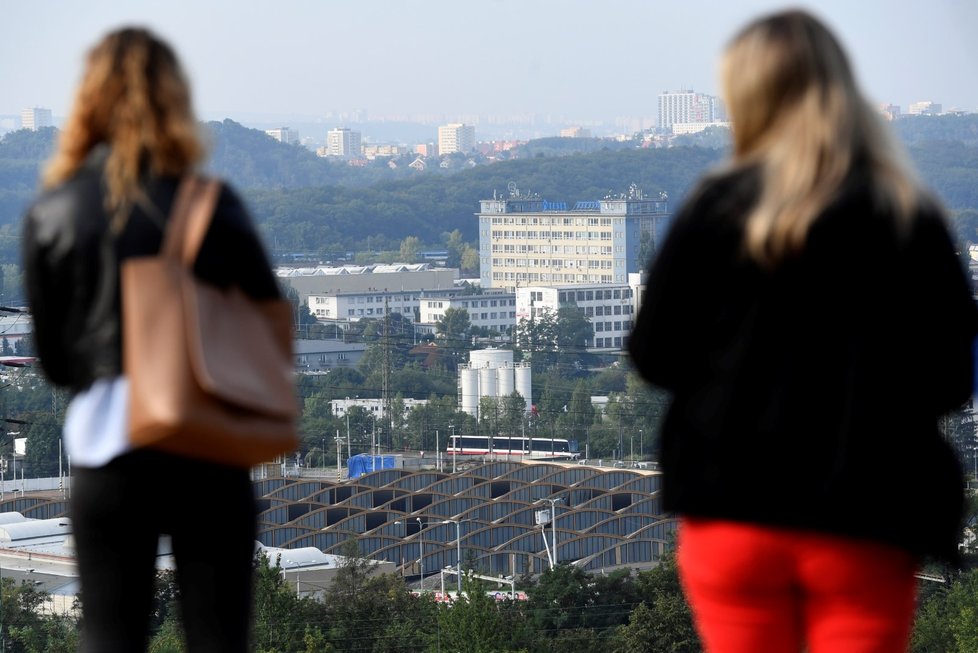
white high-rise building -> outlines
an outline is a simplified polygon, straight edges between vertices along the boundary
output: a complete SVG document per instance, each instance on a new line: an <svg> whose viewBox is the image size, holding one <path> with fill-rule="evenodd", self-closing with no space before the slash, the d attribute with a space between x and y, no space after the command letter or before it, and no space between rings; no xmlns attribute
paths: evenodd
<svg viewBox="0 0 978 653"><path fill-rule="evenodd" d="M648 198L633 184L627 194L573 203L548 201L535 195L522 193L512 184L509 195L481 201L478 215L481 288L505 289L510 293L523 286L558 286L592 284L626 284L628 274L643 269L661 236L669 216L667 198L662 194L655 198Z"/></svg>
<svg viewBox="0 0 978 653"><path fill-rule="evenodd" d="M265 130L265 133L280 142L287 144L295 144L299 142L299 135L297 131L284 127L273 129Z"/></svg>
<svg viewBox="0 0 978 653"><path fill-rule="evenodd" d="M940 115L942 112L942 104L930 101L920 101L909 104L908 113L911 115Z"/></svg>
<svg viewBox="0 0 978 653"><path fill-rule="evenodd" d="M51 109L36 107L25 109L21 111L21 125L23 129L29 129L33 131L37 131L42 128L53 126Z"/></svg>
<svg viewBox="0 0 978 653"><path fill-rule="evenodd" d="M673 92L665 92L658 95L658 125L660 129L671 130L674 124L703 123L719 122L725 120L725 109L721 100L716 97L695 92L691 90L684 90Z"/></svg>
<svg viewBox="0 0 978 653"><path fill-rule="evenodd" d="M453 123L438 127L438 147L439 155L444 155L458 152L468 153L475 149L475 131L474 126L461 123Z"/></svg>
<svg viewBox="0 0 978 653"><path fill-rule="evenodd" d="M333 156L350 158L359 157L362 149L361 144L361 132L351 130L348 128L335 128L328 131L327 135L326 150L326 156Z"/></svg>

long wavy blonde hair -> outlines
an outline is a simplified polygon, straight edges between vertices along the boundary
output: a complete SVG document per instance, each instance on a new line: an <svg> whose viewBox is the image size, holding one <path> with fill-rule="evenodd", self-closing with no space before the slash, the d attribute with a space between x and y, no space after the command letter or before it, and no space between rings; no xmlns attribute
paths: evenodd
<svg viewBox="0 0 978 653"><path fill-rule="evenodd" d="M774 264L803 247L810 226L836 194L855 163L867 165L875 197L902 220L910 215L919 199L920 189L901 151L878 114L862 96L842 46L822 23L804 11L793 10L768 16L751 23L737 35L727 49L721 65L721 76L733 130L733 166L760 166L762 192L746 224L745 245L749 257L763 264Z"/></svg>
<svg viewBox="0 0 978 653"><path fill-rule="evenodd" d="M79 169L94 148L102 144L108 145L108 156L104 172L107 186L106 209L116 220L123 220L132 204L141 198L139 187L140 175L147 173L168 176L180 176L189 171L203 156L204 150L192 110L189 86L173 50L148 30L139 28L124 28L108 34L89 52L85 69L73 106L59 140L58 149L44 171L43 184L49 187L65 181Z"/></svg>

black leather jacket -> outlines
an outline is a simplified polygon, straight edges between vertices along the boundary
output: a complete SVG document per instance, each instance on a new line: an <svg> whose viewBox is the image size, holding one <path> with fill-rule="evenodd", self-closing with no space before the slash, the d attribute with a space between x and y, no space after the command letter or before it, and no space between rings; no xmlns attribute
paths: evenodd
<svg viewBox="0 0 978 653"><path fill-rule="evenodd" d="M110 219L104 208L104 152L97 152L70 180L42 194L28 211L23 228L23 261L27 294L33 315L35 343L43 370L53 383L80 392L99 378L115 377L121 373L119 262L129 257L152 255L159 251L164 227L179 180L172 178L147 178L142 186L148 202L134 208L122 230L114 236L109 227ZM197 276L221 287L236 285L255 298L279 297L279 288L246 209L237 195L224 185L209 231L202 245L194 270Z"/></svg>

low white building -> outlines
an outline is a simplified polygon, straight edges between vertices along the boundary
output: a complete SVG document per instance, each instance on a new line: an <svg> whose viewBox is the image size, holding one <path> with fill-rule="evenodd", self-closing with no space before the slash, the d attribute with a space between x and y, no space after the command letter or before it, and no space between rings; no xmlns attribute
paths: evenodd
<svg viewBox="0 0 978 653"><path fill-rule="evenodd" d="M314 598L323 601L326 592L334 581L338 572L348 559L344 557L325 553L314 547L306 547L289 549L259 545L259 550L268 560L269 565L279 570L287 585L294 588L297 596ZM395 572L395 563L371 559L366 561L369 575L384 574L391 574Z"/></svg>
<svg viewBox="0 0 978 653"><path fill-rule="evenodd" d="M626 347L644 287L644 273L629 273L627 284L595 284L554 287L542 286L518 287L516 294L516 313L517 321L524 319L536 319L548 313L556 314L561 306L575 306L581 309L593 326L594 336L588 348L593 351L617 351Z"/></svg>
<svg viewBox="0 0 978 653"><path fill-rule="evenodd" d="M348 410L354 407L359 407L365 410L376 418L381 418L386 417L386 412L384 406L384 400L381 398L344 398L330 401L333 413L336 417L341 418L345 416ZM408 398L402 398L401 400L408 411L418 406L427 404L429 400L423 400Z"/></svg>
<svg viewBox="0 0 978 653"><path fill-rule="evenodd" d="M321 322L353 322L365 318L377 318L384 317L388 311L392 314L399 314L412 322L418 321L418 314L423 299L431 297L438 298L450 298L458 292L453 288L425 291L414 290L394 291L387 290L343 291L332 293L310 294L307 299L307 304L311 313Z"/></svg>
<svg viewBox="0 0 978 653"><path fill-rule="evenodd" d="M492 292L480 295L468 295L438 298L425 298L420 302L418 322L434 332L434 325L444 317L445 311L450 308L467 311L471 326L485 328L500 334L511 334L516 322L516 293Z"/></svg>

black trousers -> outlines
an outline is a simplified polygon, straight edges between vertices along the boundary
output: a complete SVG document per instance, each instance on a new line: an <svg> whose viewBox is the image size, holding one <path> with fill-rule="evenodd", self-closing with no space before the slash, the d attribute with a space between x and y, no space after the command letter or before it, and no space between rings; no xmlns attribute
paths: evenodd
<svg viewBox="0 0 978 653"><path fill-rule="evenodd" d="M75 468L70 509L81 583L82 609L82 651L104 653L145 651L148 643L148 626L153 597L158 537L162 534L171 535L183 623L189 652L243 652L248 649L252 588L252 563L256 530L256 507L247 470L225 467L147 450L136 450L114 460L102 468Z"/></svg>

